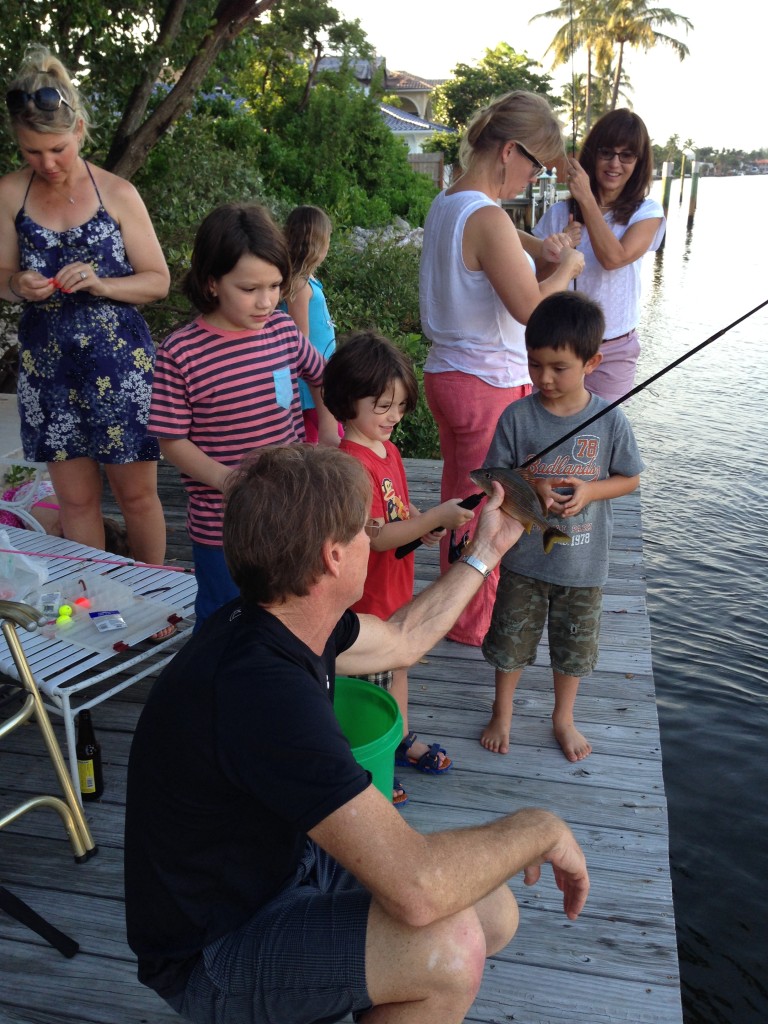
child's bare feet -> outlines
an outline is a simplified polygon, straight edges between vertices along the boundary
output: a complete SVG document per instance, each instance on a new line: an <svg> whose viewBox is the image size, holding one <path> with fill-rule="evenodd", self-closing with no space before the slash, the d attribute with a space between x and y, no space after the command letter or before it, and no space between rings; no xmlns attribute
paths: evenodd
<svg viewBox="0 0 768 1024"><path fill-rule="evenodd" d="M576 762L585 759L592 751L592 746L572 722L558 725L553 723L554 734L565 756L569 761Z"/></svg>
<svg viewBox="0 0 768 1024"><path fill-rule="evenodd" d="M494 701L491 719L481 734L480 743L486 749L492 752L503 754L507 754L509 750L509 740L511 725L511 715L497 710L496 704Z"/></svg>

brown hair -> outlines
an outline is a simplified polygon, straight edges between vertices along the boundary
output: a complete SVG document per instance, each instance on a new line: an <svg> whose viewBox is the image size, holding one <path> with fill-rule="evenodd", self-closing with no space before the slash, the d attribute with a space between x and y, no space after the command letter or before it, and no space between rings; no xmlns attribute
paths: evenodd
<svg viewBox="0 0 768 1024"><path fill-rule="evenodd" d="M84 140L89 138L90 119L79 94L62 62L44 46L36 44L29 47L25 53L22 65L13 81L8 86L7 92L19 90L32 94L38 89L47 87L57 89L65 101L54 111L40 110L31 100L17 113L9 116L10 124L13 131L20 127L43 133L64 134L74 132L81 122Z"/></svg>
<svg viewBox="0 0 768 1024"><path fill-rule="evenodd" d="M386 338L373 331L364 331L347 335L327 362L323 377L323 399L326 406L334 417L341 422L353 420L356 414L356 402L367 397L380 398L391 383L398 379L406 390L406 413L416 408L418 397L418 385L410 359L399 348Z"/></svg>
<svg viewBox="0 0 768 1024"><path fill-rule="evenodd" d="M366 472L357 459L333 447L297 444L258 449L245 459L231 477L225 495L223 546L228 567L245 600L257 603L280 603L292 596L303 597L324 572L322 547L326 541L347 544L362 530L369 514L371 499L371 487Z"/></svg>
<svg viewBox="0 0 768 1024"><path fill-rule="evenodd" d="M289 279L291 272L291 261L283 234L265 207L258 204L228 203L216 208L208 214L199 227L194 242L190 268L183 282L184 293L201 313L212 313L218 306L218 300L211 290L211 283L218 280L232 270L243 255L250 254L276 267L281 275L283 285Z"/></svg>
<svg viewBox="0 0 768 1024"><path fill-rule="evenodd" d="M287 217L284 230L292 265L292 273L286 293L289 300L293 300L319 266L323 252L330 239L332 228L332 223L327 213L319 207L305 205L294 208Z"/></svg>
<svg viewBox="0 0 768 1024"><path fill-rule="evenodd" d="M475 114L469 123L460 143L459 158L463 169L468 170L478 155L500 149L507 141L517 141L543 164L549 167L565 160L565 150L561 126L546 99L542 95L520 90L503 95Z"/></svg>
<svg viewBox="0 0 768 1024"><path fill-rule="evenodd" d="M611 206L614 223L626 224L650 191L653 174L653 154L650 138L645 124L637 114L624 107L605 114L596 122L584 140L579 157L579 162L588 175L593 195L598 196L596 176L597 151L601 148L615 150L625 148L638 156L634 168L619 197ZM574 201L574 219L583 220L578 204Z"/></svg>

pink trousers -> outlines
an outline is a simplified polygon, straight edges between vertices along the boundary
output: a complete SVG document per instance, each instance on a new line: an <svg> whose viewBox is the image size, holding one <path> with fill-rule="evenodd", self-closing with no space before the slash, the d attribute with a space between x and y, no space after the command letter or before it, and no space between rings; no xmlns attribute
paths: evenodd
<svg viewBox="0 0 768 1024"><path fill-rule="evenodd" d="M468 475L469 471L483 466L499 417L509 404L531 392L531 385L508 388L496 388L471 375L456 371L441 373L424 373L424 386L428 405L438 425L443 466L441 486L441 502L456 497L465 498L478 490ZM498 581L498 571L494 571L468 605L447 635L449 639L472 646L480 646L489 627ZM441 571L445 572L450 564L448 560L449 535L441 542L440 559ZM483 503L475 511L475 518L469 526L471 538Z"/></svg>

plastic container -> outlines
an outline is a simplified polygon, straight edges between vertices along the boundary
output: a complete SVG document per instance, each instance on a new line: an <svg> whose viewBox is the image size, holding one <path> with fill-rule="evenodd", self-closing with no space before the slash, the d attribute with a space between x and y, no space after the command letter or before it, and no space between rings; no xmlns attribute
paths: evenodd
<svg viewBox="0 0 768 1024"><path fill-rule="evenodd" d="M364 680L347 677L335 677L334 709L340 725L352 748L352 752L359 764L371 773L373 784L391 801L393 796L394 754L403 737L403 726L401 714L394 698L384 689Z"/></svg>

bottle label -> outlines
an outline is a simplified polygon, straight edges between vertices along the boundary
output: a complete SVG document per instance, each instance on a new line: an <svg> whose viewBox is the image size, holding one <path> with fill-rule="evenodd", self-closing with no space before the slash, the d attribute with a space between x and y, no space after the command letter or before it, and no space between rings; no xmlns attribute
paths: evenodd
<svg viewBox="0 0 768 1024"><path fill-rule="evenodd" d="M78 760L78 770L80 791L85 794L94 793L96 788L94 765L93 759L87 760Z"/></svg>

